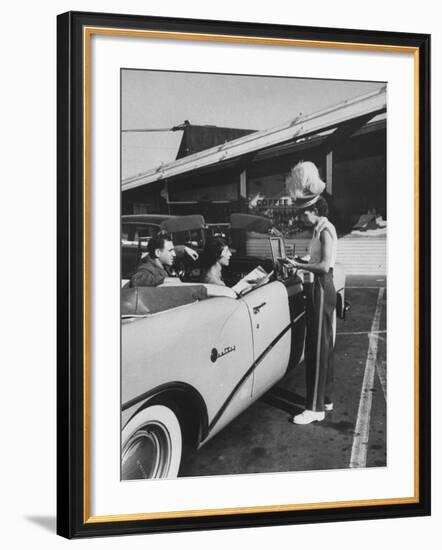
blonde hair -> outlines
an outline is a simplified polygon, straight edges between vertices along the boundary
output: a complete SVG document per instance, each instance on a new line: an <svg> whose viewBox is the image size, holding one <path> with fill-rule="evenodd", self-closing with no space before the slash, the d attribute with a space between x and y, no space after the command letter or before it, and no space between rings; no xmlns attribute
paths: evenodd
<svg viewBox="0 0 442 550"><path fill-rule="evenodd" d="M286 180L287 189L290 195L295 199L308 197L321 194L325 188L325 184L320 178L318 169L314 163L309 161L302 161L294 166Z"/></svg>

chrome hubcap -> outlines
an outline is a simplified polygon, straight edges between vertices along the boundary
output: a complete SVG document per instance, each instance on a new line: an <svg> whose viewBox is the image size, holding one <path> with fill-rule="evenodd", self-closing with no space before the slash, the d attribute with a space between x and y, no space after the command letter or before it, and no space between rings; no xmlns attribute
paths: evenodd
<svg viewBox="0 0 442 550"><path fill-rule="evenodd" d="M123 448L122 459L122 480L160 478L167 477L170 465L172 447L169 432L162 424L156 423L149 423L139 428L128 440Z"/></svg>

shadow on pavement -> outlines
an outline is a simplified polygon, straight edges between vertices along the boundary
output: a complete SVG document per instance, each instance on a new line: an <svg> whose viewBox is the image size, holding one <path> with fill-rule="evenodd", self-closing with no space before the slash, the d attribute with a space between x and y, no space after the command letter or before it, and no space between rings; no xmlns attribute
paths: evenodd
<svg viewBox="0 0 442 550"><path fill-rule="evenodd" d="M304 410L305 398L294 392L278 387L274 387L261 398L262 401L292 415L298 414Z"/></svg>

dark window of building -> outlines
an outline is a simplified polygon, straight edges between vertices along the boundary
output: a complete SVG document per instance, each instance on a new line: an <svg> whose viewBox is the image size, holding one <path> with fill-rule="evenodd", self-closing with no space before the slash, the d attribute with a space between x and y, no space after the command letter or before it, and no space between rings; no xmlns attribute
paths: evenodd
<svg viewBox="0 0 442 550"><path fill-rule="evenodd" d="M198 202L215 201L234 201L238 200L238 195L239 175L235 176L227 173L209 173L201 176L190 177L182 180L176 180L169 185L169 201L174 202L179 202L194 201Z"/></svg>
<svg viewBox="0 0 442 550"><path fill-rule="evenodd" d="M386 220L387 210L386 173L386 137L385 130L359 136L354 136L350 138L337 149L334 155L333 172L333 196L334 206L341 219L345 220L349 227L356 223L361 214L365 214L370 210L374 210Z"/></svg>

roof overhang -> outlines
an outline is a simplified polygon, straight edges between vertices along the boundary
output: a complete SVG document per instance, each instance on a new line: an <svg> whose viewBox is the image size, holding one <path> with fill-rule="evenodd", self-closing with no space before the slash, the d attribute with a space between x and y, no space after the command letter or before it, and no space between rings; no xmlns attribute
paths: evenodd
<svg viewBox="0 0 442 550"><path fill-rule="evenodd" d="M325 131L336 128L354 119L368 120L377 115L386 111L387 104L386 95L386 86L378 90L311 114L299 117L292 121L280 126L267 130L259 131L169 163L147 172L133 177L126 178L122 183L122 192L182 174L233 159L286 142L307 137Z"/></svg>

